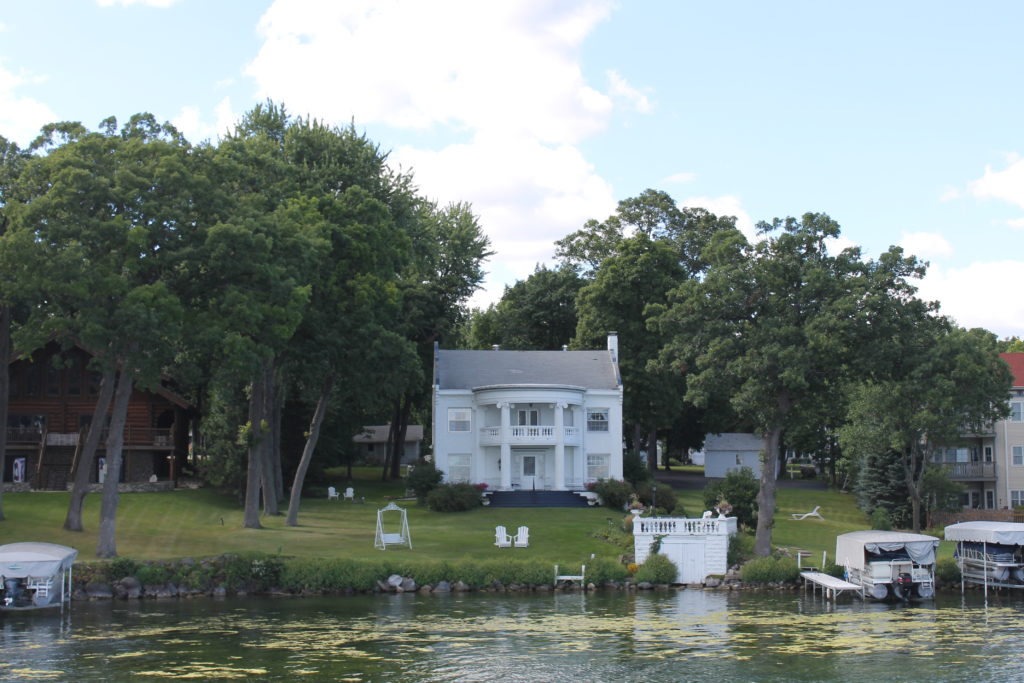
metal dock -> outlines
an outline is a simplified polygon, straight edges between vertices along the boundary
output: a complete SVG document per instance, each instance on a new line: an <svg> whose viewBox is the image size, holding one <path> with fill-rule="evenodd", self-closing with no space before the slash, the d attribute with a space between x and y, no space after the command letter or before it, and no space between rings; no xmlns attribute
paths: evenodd
<svg viewBox="0 0 1024 683"><path fill-rule="evenodd" d="M846 581L821 572L813 571L803 571L799 574L804 580L804 587L811 586L813 591L817 587L821 588L823 596L829 599L834 599L839 595L847 591L853 592L863 599L864 597L861 586Z"/></svg>

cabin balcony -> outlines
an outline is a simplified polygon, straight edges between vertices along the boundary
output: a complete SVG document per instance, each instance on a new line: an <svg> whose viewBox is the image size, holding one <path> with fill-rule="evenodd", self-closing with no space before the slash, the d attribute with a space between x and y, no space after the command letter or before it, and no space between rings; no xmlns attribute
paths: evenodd
<svg viewBox="0 0 1024 683"><path fill-rule="evenodd" d="M558 429L554 426L532 425L534 426L509 426L509 437L506 443L512 446L553 446L557 444ZM499 446L503 444L500 426L491 426L480 428L480 446ZM562 441L563 445L572 446L581 446L581 433L578 427L568 426L563 428Z"/></svg>
<svg viewBox="0 0 1024 683"><path fill-rule="evenodd" d="M952 481L996 481L995 467L995 463L989 462L963 462L961 463L949 463L944 465Z"/></svg>

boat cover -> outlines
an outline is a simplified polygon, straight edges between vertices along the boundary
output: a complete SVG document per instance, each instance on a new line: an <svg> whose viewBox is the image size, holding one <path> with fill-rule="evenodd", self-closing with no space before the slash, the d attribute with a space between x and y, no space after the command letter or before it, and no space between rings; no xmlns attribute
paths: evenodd
<svg viewBox="0 0 1024 683"><path fill-rule="evenodd" d="M923 565L935 564L935 550L939 544L939 539L932 536L894 531L867 530L847 533L837 536L836 557L836 564L864 570L867 559L865 553L892 552L904 550L913 562Z"/></svg>
<svg viewBox="0 0 1024 683"><path fill-rule="evenodd" d="M7 578L45 577L54 576L60 571L71 567L79 553L76 549L56 544L31 542L21 542L0 546L0 576Z"/></svg>
<svg viewBox="0 0 1024 683"><path fill-rule="evenodd" d="M945 539L952 541L969 541L981 543L991 543L1005 545L1024 545L1024 524L1020 523L989 521L973 521L950 525L945 528Z"/></svg>

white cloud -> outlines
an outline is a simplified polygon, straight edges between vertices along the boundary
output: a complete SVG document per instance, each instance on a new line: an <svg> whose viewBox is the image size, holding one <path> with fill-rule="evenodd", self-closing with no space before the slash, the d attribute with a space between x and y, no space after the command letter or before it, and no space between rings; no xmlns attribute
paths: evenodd
<svg viewBox="0 0 1024 683"><path fill-rule="evenodd" d="M172 124L191 142L196 143L207 140L215 140L221 137L227 132L233 129L239 118L232 109L229 97L225 97L214 109L215 121L211 123L202 120L199 108L194 106L183 106L177 116L172 119Z"/></svg>
<svg viewBox="0 0 1024 683"><path fill-rule="evenodd" d="M668 176L661 182L670 183L688 183L694 181L697 177L697 173L687 172L680 172Z"/></svg>
<svg viewBox="0 0 1024 683"><path fill-rule="evenodd" d="M108 7L117 5L124 6L129 6L138 4L158 8L167 8L180 1L178 0L96 0L99 7Z"/></svg>
<svg viewBox="0 0 1024 683"><path fill-rule="evenodd" d="M1009 157L1009 165L1001 171L994 171L991 166L986 165L984 176L968 184L970 192L976 197L984 199L999 199L1024 208L1024 159L1018 158L1014 155Z"/></svg>
<svg viewBox="0 0 1024 683"><path fill-rule="evenodd" d="M945 187L940 195L939 200L942 202L947 202L959 199L962 195L961 191L957 188L953 187Z"/></svg>
<svg viewBox="0 0 1024 683"><path fill-rule="evenodd" d="M609 94L616 98L627 101L636 111L643 113L648 113L653 109L647 97L642 93L633 87L617 72L610 69L607 73L610 85Z"/></svg>
<svg viewBox="0 0 1024 683"><path fill-rule="evenodd" d="M1003 260L990 262L975 262L963 268L946 268L932 266L920 284L918 295L923 299L941 301L941 312L954 318L959 325L966 327L984 327L1001 337L1014 336L1024 336L1024 298L1009 294L1019 289L1020 273L1024 271L1024 261Z"/></svg>
<svg viewBox="0 0 1024 683"><path fill-rule="evenodd" d="M538 0L503 3L456 0L421 2L417 0L276 0L260 19L261 50L245 70L257 83L258 95L287 103L292 112L335 122L355 121L358 126L380 124L419 132L416 145L393 150L391 161L413 171L423 194L443 202L462 200L471 202L496 251L484 298L500 297L502 283L529 275L536 263L550 261L556 240L581 227L586 219L606 217L616 206L611 186L597 174L576 145L607 128L617 108L645 112L652 108L646 95L614 70L606 71L605 91L591 85L583 75L580 52L583 41L612 12L612 0L582 0L554 3Z"/></svg>
<svg viewBox="0 0 1024 683"><path fill-rule="evenodd" d="M16 91L22 85L40 79L7 71L0 63L0 135L16 142L21 146L27 146L38 134L42 125L57 120L57 116L47 105L30 97L19 95Z"/></svg>
<svg viewBox="0 0 1024 683"><path fill-rule="evenodd" d="M1010 219L1005 222L1010 227L1016 229L1024 229L1024 218L1019 218L1015 219Z"/></svg>
<svg viewBox="0 0 1024 683"><path fill-rule="evenodd" d="M952 245L940 233L916 232L914 233L903 233L899 244L907 254L916 256L923 259L944 258L952 256L954 252Z"/></svg>
<svg viewBox="0 0 1024 683"><path fill-rule="evenodd" d="M526 136L516 138L479 133L467 144L456 144L434 151L403 147L392 152L391 161L405 168L411 168L422 193L443 203L465 200L471 203L491 241L497 263L491 264L486 295L478 295L476 302L496 300L507 277L522 279L531 273L537 263L548 262L553 256L555 240L581 227L588 218L604 218L614 211L616 204L611 186L597 174L578 149L570 145L549 146Z"/></svg>
<svg viewBox="0 0 1024 683"><path fill-rule="evenodd" d="M837 255L846 249L858 247L860 246L844 235L840 235L838 238L825 238L825 244L829 254Z"/></svg>
<svg viewBox="0 0 1024 683"><path fill-rule="evenodd" d="M696 208L703 208L718 216L734 216L736 220L736 227L752 242L762 239L756 234L755 222L743 207L739 198L731 195L712 198L708 197L691 197L677 203L681 206Z"/></svg>

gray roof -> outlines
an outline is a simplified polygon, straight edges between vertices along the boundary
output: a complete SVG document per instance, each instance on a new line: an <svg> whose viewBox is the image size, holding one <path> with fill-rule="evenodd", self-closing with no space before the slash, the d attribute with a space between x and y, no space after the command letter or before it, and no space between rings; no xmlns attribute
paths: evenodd
<svg viewBox="0 0 1024 683"><path fill-rule="evenodd" d="M764 440L761 436L749 433L724 433L720 434L706 434L704 449L705 453L711 452L728 451L734 452L741 451L761 451L765 446Z"/></svg>
<svg viewBox="0 0 1024 683"><path fill-rule="evenodd" d="M569 351L437 350L435 366L435 381L441 389L472 389L485 386L530 385L566 385L583 387L589 389L619 389L618 369L608 350Z"/></svg>
<svg viewBox="0 0 1024 683"><path fill-rule="evenodd" d="M390 425L376 425L374 426L363 426L362 431L358 433L353 437L353 441L359 443L387 443ZM407 426L405 438L406 442L414 442L423 440L423 426L411 424Z"/></svg>

